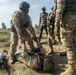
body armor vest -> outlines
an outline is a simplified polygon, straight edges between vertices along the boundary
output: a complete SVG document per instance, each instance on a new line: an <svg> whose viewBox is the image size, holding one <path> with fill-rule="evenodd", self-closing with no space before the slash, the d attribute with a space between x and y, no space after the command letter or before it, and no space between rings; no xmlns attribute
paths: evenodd
<svg viewBox="0 0 76 75"><path fill-rule="evenodd" d="M76 0L66 0L65 7L65 12L76 12Z"/></svg>

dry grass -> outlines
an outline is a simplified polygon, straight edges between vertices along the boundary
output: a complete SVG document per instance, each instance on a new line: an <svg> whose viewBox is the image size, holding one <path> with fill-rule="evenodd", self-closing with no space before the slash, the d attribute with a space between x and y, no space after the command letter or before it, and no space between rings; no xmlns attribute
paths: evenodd
<svg viewBox="0 0 76 75"><path fill-rule="evenodd" d="M55 45L54 46L55 55L54 53L53 57L55 64L55 68L53 73L46 73L42 71L36 72L38 71L30 70L32 69L25 67L27 66L21 63L17 62L15 64L11 65L10 64L11 75L31 75L29 74L34 75L60 75L60 73L64 71L66 68L67 62L67 58L66 57L62 57L58 54L61 52L65 51L66 50L62 50L62 45L57 44ZM10 35L10 31L8 30L0 30L0 41L1 39L0 44L0 52L3 52L1 51L6 50L8 52L9 52L10 40L9 42ZM49 53L51 49L49 47L46 41L48 39L46 37L48 36L45 34L45 30L43 36L43 37L41 41L43 44L42 45L44 48L47 54L48 51ZM0 75L6 75L5 71L4 70L0 70ZM37 29L36 31L37 35L36 33L37 37L38 35ZM36 45L35 42L34 45Z"/></svg>
<svg viewBox="0 0 76 75"><path fill-rule="evenodd" d="M3 44L0 44L1 45L4 47L9 46L10 46L10 39L9 41L10 35L10 31L7 29L3 30L5 29L1 30L3 29L0 29L0 42Z"/></svg>

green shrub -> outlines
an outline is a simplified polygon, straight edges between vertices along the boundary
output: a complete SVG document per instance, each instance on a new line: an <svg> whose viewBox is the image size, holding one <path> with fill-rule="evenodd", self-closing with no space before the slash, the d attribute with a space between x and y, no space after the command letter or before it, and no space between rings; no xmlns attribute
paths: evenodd
<svg viewBox="0 0 76 75"><path fill-rule="evenodd" d="M5 42L6 41L5 38L0 38L0 42Z"/></svg>
<svg viewBox="0 0 76 75"><path fill-rule="evenodd" d="M8 47L10 46L10 42L4 42L3 46Z"/></svg>

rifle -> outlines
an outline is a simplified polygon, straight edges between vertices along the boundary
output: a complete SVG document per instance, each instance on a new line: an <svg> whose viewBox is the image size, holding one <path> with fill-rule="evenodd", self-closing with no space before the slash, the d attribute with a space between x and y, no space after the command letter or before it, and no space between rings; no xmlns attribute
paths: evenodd
<svg viewBox="0 0 76 75"><path fill-rule="evenodd" d="M6 71L8 74L9 75L10 75L10 72L8 63L6 58L0 53L0 66L3 66Z"/></svg>

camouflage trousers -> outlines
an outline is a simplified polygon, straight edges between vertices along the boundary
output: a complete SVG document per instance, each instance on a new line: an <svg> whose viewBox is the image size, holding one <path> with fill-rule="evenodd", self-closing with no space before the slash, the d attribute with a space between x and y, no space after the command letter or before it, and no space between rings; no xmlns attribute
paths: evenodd
<svg viewBox="0 0 76 75"><path fill-rule="evenodd" d="M50 38L55 39L54 30L54 26L49 26L48 29L48 34L52 37Z"/></svg>
<svg viewBox="0 0 76 75"><path fill-rule="evenodd" d="M11 32L9 33L11 34L10 41L11 41L10 48L10 54L13 56L15 53L17 49L18 41L19 41L17 33ZM35 47L33 45L33 41L30 34L26 31L23 33L23 38L25 38L24 42L25 42L27 41L30 47L31 48ZM26 43L24 43L23 42L22 47L23 49L22 50L24 50L24 48L26 48L26 45L23 45L24 44ZM23 46L24 46L24 47L23 47Z"/></svg>
<svg viewBox="0 0 76 75"><path fill-rule="evenodd" d="M50 27L49 25L48 30L48 42L49 46L52 46L52 40L55 40L54 31L51 25Z"/></svg>
<svg viewBox="0 0 76 75"><path fill-rule="evenodd" d="M75 51L76 47L75 49L76 45L76 20L71 20L73 21L68 21L63 24L62 33L62 43L67 52L68 64L75 64L75 53L74 55Z"/></svg>
<svg viewBox="0 0 76 75"><path fill-rule="evenodd" d="M48 33L49 45L50 45L52 41L55 41L55 35L54 30L54 26L49 26L48 29ZM60 26L58 26L58 32L57 30L58 33L57 38L59 42L61 42L60 33Z"/></svg>

